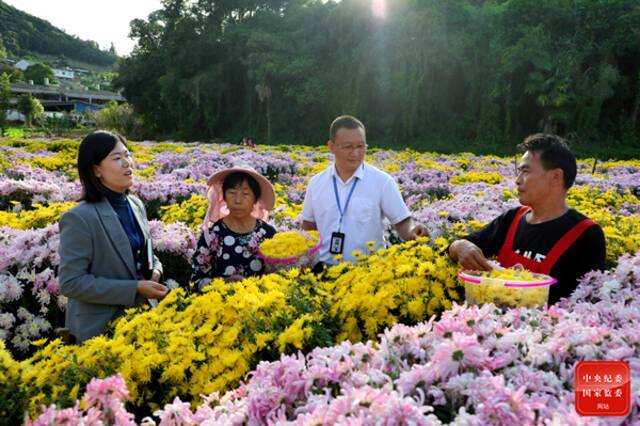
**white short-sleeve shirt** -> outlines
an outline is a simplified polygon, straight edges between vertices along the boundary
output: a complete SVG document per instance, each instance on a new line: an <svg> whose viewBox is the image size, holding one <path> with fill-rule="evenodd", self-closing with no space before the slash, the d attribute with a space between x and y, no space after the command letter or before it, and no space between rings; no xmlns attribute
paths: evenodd
<svg viewBox="0 0 640 426"><path fill-rule="evenodd" d="M344 183L337 173L334 165L313 177L308 186L305 196L303 210L300 216L303 220L316 223L318 230L324 241L320 251L320 261L330 264L335 264L334 255L329 252L331 234L339 229L340 215L334 192L333 177L335 176L340 202L343 209L355 179L359 180L344 215L341 232L345 234L343 254L344 260L355 261L352 251L357 250L366 255L370 252L367 242L372 241L376 249L385 247L383 218L387 218L393 226L411 216L394 179L390 175L373 166L363 163L354 174Z"/></svg>

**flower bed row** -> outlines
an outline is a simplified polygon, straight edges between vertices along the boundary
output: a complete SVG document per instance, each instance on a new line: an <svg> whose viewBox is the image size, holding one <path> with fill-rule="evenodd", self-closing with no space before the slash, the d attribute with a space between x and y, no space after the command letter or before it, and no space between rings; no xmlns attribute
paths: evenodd
<svg viewBox="0 0 640 426"><path fill-rule="evenodd" d="M336 346L316 349L307 354L282 355L276 362L261 362L239 387L224 394L213 393L203 398L203 402L192 404L177 398L153 412L160 425L256 425L260 424L313 425L375 425L384 424L429 425L632 425L640 423L640 334L637 328L640 317L636 302L640 296L640 258L640 253L623 257L613 272L589 274L571 298L554 307L546 309L511 309L503 313L491 305L469 307L456 305L438 320L431 320L412 327L397 325L385 331L377 342L355 343L346 341ZM574 366L581 360L625 360L631 367L631 411L625 418L583 417L575 413ZM102 381L94 380L87 388L83 410L77 402L72 409L60 410L51 405L32 425L60 424L64 420L77 420L119 418L122 425L137 424L123 404L129 397L122 374ZM155 424L148 417L143 424Z"/></svg>
<svg viewBox="0 0 640 426"><path fill-rule="evenodd" d="M18 423L26 406L35 415L41 403L71 407L92 377L106 377L120 371L131 391L130 409L137 413L155 410L176 396L197 405L200 395L230 388L260 361L278 359L281 353L305 352L346 340L357 342L375 338L378 332L399 322L411 325L444 311L461 298L452 264L439 252L449 239L479 227L506 209L518 204L513 190L513 160L464 154L452 156L372 150L367 160L394 175L415 218L427 225L432 235L445 237L427 244L395 246L383 253L364 253L359 268L340 265L319 278L301 271L249 280L237 286L217 282L207 294L197 297L176 291L156 311L132 312L117 324L111 336L77 348L50 342L32 357L18 363L12 359L28 357L37 348L32 341L52 335L52 327L61 324L66 299L60 295L56 277L58 233L56 220L77 198L79 189L73 166L77 141L49 141L0 140L0 178L0 296L0 339L6 342L0 353L0 418L14 418ZM254 151L226 145L140 143L132 146L137 164L135 192L143 199L152 218L151 232L167 276L186 286L190 258L206 205L203 193L205 179L217 169L236 163L251 164L275 182L278 203L272 219L280 230L295 229L308 178L329 165L326 150L296 147L259 147ZM599 163L595 175L587 162L579 162L578 185L570 191L569 204L601 223L606 234L610 267L622 253L636 253L640 248L639 161ZM621 328L620 312L632 315L612 302L606 318L618 318ZM586 299L601 301L603 295L584 290ZM584 317L596 322L594 312L581 308ZM447 421L434 404L439 421ZM631 263L626 260L617 265L619 269Z"/></svg>
<svg viewBox="0 0 640 426"><path fill-rule="evenodd" d="M120 372L127 382L134 406L149 411L179 395L195 400L202 394L229 389L260 361L277 359L281 353L307 352L318 346L328 346L347 339L354 341L374 338L380 331L398 322L415 323L451 307L453 301L460 301L460 292L455 278L456 268L440 253L441 247L432 248L424 239L374 254L353 268L344 264L331 268L322 276L296 270L281 274L273 274L232 284L216 279L203 295L186 296L183 290L172 291L155 310L133 310L116 322L112 337L97 337L80 346L65 346L58 339L50 342L31 357L18 364L19 379L10 381L23 391L23 405L33 413L42 404L56 403L63 406L72 405L80 390L94 377L104 377ZM3 381L0 386L11 384Z"/></svg>
<svg viewBox="0 0 640 426"><path fill-rule="evenodd" d="M62 325L66 299L60 294L56 276L58 237L57 220L61 212L55 203L48 206L24 211L21 223L26 223L26 216L32 218L29 223L40 223L44 228L25 230L0 226L0 336L16 356L25 357L31 352L30 341L52 335L53 327ZM600 223L604 230L607 242L607 264L613 267L615 259L624 253L633 253L640 249L640 201L628 191L619 193L611 189L605 192L593 189L576 188L569 198L570 203ZM162 221L151 220L151 231L158 254L165 266L165 276L186 287L190 272L190 262L206 203L202 196L196 195L181 203L162 207ZM484 187L484 194L475 195L470 192L458 194L453 199L437 201L415 212L416 217L431 228L432 234L443 233L448 239L479 227L492 216L479 214L480 209L492 210L497 215L501 209L518 204L510 191L502 194L497 188ZM278 212L280 228L284 230L296 227L290 205ZM64 203L65 209L72 203ZM506 197L506 201L501 201L500 197Z"/></svg>

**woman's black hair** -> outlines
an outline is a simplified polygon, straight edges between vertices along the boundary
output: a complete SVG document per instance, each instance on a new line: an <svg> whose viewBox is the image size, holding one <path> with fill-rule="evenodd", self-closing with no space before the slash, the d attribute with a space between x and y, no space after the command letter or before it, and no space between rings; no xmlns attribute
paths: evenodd
<svg viewBox="0 0 640 426"><path fill-rule="evenodd" d="M261 191L259 183L249 174L244 172L233 172L226 176L222 184L222 190L224 195L228 189L236 188L240 186L243 182L247 182L247 184L253 193L256 201L261 197Z"/></svg>
<svg viewBox="0 0 640 426"><path fill-rule="evenodd" d="M116 146L119 141L128 147L126 139L118 133L101 130L97 130L87 135L82 141L79 147L77 165L79 178L82 186L82 193L81 200L88 202L99 202L108 190L96 176L94 170L94 166L100 164Z"/></svg>

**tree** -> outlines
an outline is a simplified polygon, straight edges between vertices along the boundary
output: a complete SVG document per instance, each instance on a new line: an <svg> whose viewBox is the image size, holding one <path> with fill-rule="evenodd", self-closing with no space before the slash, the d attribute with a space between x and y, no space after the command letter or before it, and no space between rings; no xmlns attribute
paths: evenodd
<svg viewBox="0 0 640 426"><path fill-rule="evenodd" d="M4 63L0 63L0 74L4 73L8 75L11 83L23 82L25 81L24 77L24 73L20 70L9 64Z"/></svg>
<svg viewBox="0 0 640 426"><path fill-rule="evenodd" d="M2 36L0 34L0 59L6 58L7 57L7 53L6 49L4 45Z"/></svg>
<svg viewBox="0 0 640 426"><path fill-rule="evenodd" d="M63 55L59 55L57 59L55 60L54 64L56 68L61 68L68 67L69 65L69 63L66 57L62 54Z"/></svg>
<svg viewBox="0 0 640 426"><path fill-rule="evenodd" d="M47 78L49 82L53 82L54 77L53 70L48 65L41 63L37 63L28 67L24 72L25 78L28 80L32 80L36 84L44 84L44 79Z"/></svg>
<svg viewBox="0 0 640 426"><path fill-rule="evenodd" d="M10 106L9 99L10 101L10 94L11 86L9 74L3 73L0 76L0 137L4 135L5 130L8 124L7 119L7 114L9 110Z"/></svg>
<svg viewBox="0 0 640 426"><path fill-rule="evenodd" d="M29 53L42 54L55 57L63 55L70 59L74 59L87 63L103 66L111 66L117 61L117 57L97 48L95 42L84 41L75 36L67 34L44 20L23 12L1 1L0 2L0 32L3 36L3 43L9 55L20 56Z"/></svg>
<svg viewBox="0 0 640 426"><path fill-rule="evenodd" d="M20 96L18 102L17 108L19 112L25 116L25 123L27 127L31 127L33 118L37 118L36 119L44 113L44 109L41 103L37 98L33 98L31 94L29 93Z"/></svg>
<svg viewBox="0 0 640 426"><path fill-rule="evenodd" d="M552 131L573 139L614 140L624 133L631 138L640 136L640 36L640 3L636 0L579 1L571 0L462 0L447 3L437 0L395 0L383 20L372 13L370 0L323 1L319 0L163 0L161 9L131 23L131 37L137 41L133 53L119 64L119 75L114 83L144 120L146 128L155 133L186 138L231 138L248 133L269 141L316 142L325 135L327 122L339 114L355 114L365 122L373 140L404 146L438 140L457 150L469 141L484 151L484 146L511 147L531 132Z"/></svg>
<svg viewBox="0 0 640 426"><path fill-rule="evenodd" d="M94 113L93 117L97 128L109 130L114 130L125 135L129 138L137 139L143 136L141 133L141 125L140 120L136 117L132 107L128 103L119 104L115 101L110 101L103 109Z"/></svg>

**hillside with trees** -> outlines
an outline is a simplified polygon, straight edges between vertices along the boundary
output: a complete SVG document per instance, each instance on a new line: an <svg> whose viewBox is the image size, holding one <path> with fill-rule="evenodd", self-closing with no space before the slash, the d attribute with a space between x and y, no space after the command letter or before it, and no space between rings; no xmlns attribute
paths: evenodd
<svg viewBox="0 0 640 426"><path fill-rule="evenodd" d="M117 55L101 50L95 41L85 41L70 35L52 25L47 21L21 11L5 3L0 0L0 52L5 52L6 55L18 57L33 54L67 58L104 67L112 66L117 60Z"/></svg>
<svg viewBox="0 0 640 426"><path fill-rule="evenodd" d="M640 3L636 0L587 1L583 0L387 0L385 16L373 12L371 0L343 0L338 2L315 0L288 0L200 1L164 0L162 9L143 20L132 21L131 34L138 43L131 56L122 62L117 83L152 131L190 139L234 136L248 132L264 141L322 142L330 119L343 112L361 116L376 139L390 146L408 146L429 141L464 141L470 144L511 144L529 133L543 130L558 133L580 144L637 144L640 97Z"/></svg>

